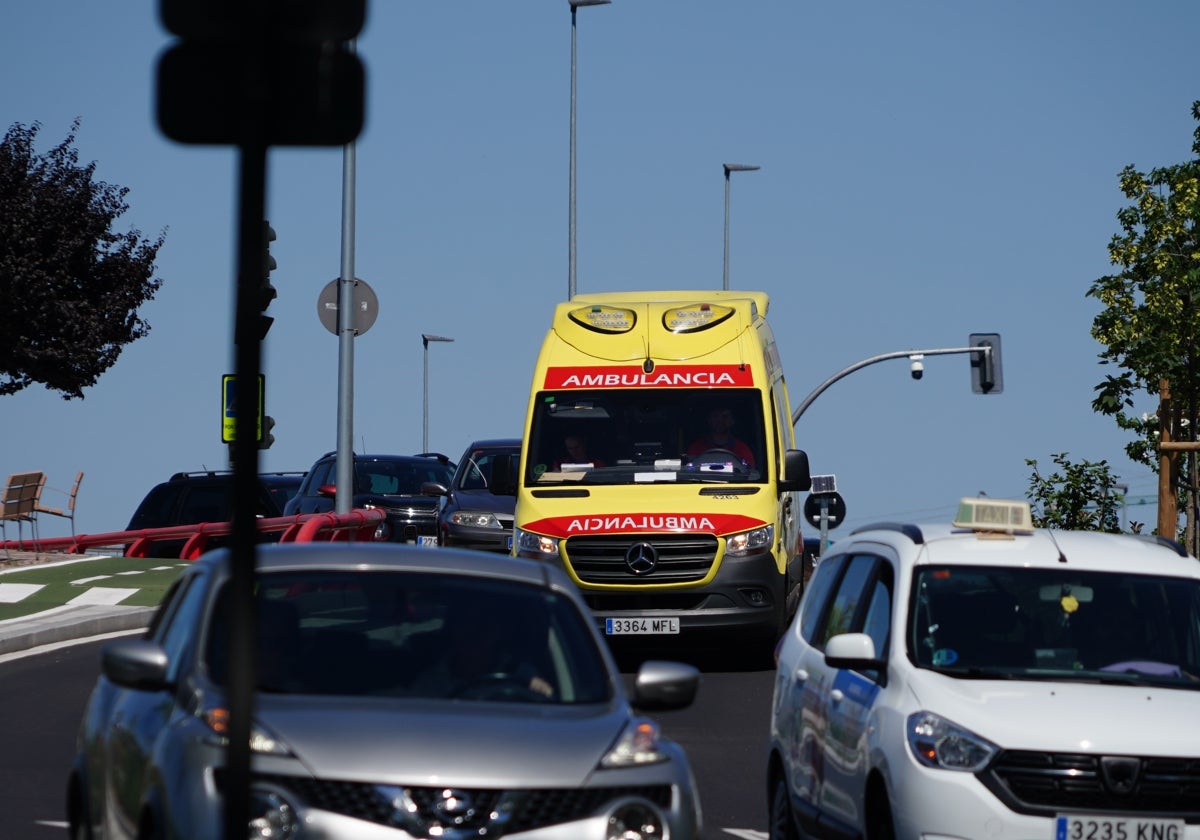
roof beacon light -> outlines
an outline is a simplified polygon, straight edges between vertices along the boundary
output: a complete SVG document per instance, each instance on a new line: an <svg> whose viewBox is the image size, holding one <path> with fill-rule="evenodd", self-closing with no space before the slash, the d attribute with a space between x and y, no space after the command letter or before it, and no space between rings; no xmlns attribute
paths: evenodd
<svg viewBox="0 0 1200 840"><path fill-rule="evenodd" d="M699 303L686 306L670 308L663 314L663 325L670 332L679 334L697 332L719 324L732 316L735 311L732 307L703 303Z"/></svg>
<svg viewBox="0 0 1200 840"><path fill-rule="evenodd" d="M1030 504L1026 501L993 499L982 497L967 497L961 499L958 511L952 523L955 527L964 528L980 533L1004 534L1029 533L1033 531L1032 517Z"/></svg>
<svg viewBox="0 0 1200 840"><path fill-rule="evenodd" d="M597 332L608 333L623 333L632 330L636 322L636 313L629 309L613 307L602 305L592 305L572 310L569 314L570 319L581 326Z"/></svg>

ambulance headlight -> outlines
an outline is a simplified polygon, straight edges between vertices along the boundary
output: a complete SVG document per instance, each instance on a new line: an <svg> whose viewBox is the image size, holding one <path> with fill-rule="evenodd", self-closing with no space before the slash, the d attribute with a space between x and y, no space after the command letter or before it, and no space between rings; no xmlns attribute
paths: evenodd
<svg viewBox="0 0 1200 840"><path fill-rule="evenodd" d="M774 525L768 525L763 527L732 535L726 538L726 556L741 557L763 552L770 549L773 544Z"/></svg>
<svg viewBox="0 0 1200 840"><path fill-rule="evenodd" d="M559 560L558 543L555 539L525 531L515 527L514 532L514 542L517 556L542 560Z"/></svg>

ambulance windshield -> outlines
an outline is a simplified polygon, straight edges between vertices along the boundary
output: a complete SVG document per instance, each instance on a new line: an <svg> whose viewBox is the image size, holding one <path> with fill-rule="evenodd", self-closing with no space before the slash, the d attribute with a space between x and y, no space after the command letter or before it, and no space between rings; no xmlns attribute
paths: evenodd
<svg viewBox="0 0 1200 840"><path fill-rule="evenodd" d="M761 393L753 389L658 388L654 389L545 391L538 394L525 463L527 485L680 483L759 483L766 479L766 450Z"/></svg>

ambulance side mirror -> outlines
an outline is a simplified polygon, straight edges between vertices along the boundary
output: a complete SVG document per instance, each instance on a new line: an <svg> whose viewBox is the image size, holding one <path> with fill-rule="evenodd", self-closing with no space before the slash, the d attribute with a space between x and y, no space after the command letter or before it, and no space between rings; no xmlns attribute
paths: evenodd
<svg viewBox="0 0 1200 840"><path fill-rule="evenodd" d="M801 450L790 449L785 451L782 474L779 483L779 492L785 492L808 491L812 485L808 456L805 451Z"/></svg>

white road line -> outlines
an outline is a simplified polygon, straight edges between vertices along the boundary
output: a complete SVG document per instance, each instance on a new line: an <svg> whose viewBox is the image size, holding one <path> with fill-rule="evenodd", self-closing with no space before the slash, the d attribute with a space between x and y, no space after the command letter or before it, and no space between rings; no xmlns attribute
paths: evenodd
<svg viewBox="0 0 1200 840"><path fill-rule="evenodd" d="M16 603L28 597L44 587L44 585L38 584L0 584L0 603Z"/></svg>
<svg viewBox="0 0 1200 840"><path fill-rule="evenodd" d="M744 829L733 829L725 828L723 831L742 840L768 840L768 833L760 831Z"/></svg>
<svg viewBox="0 0 1200 840"><path fill-rule="evenodd" d="M110 575L100 575L96 576L73 580L69 583L73 586L77 586L84 585L98 581L106 580L110 578Z"/></svg>
<svg viewBox="0 0 1200 840"><path fill-rule="evenodd" d="M92 604L105 605L111 605L118 604L126 598L138 592L138 589L126 589L106 587L93 587L67 602L71 606Z"/></svg>

